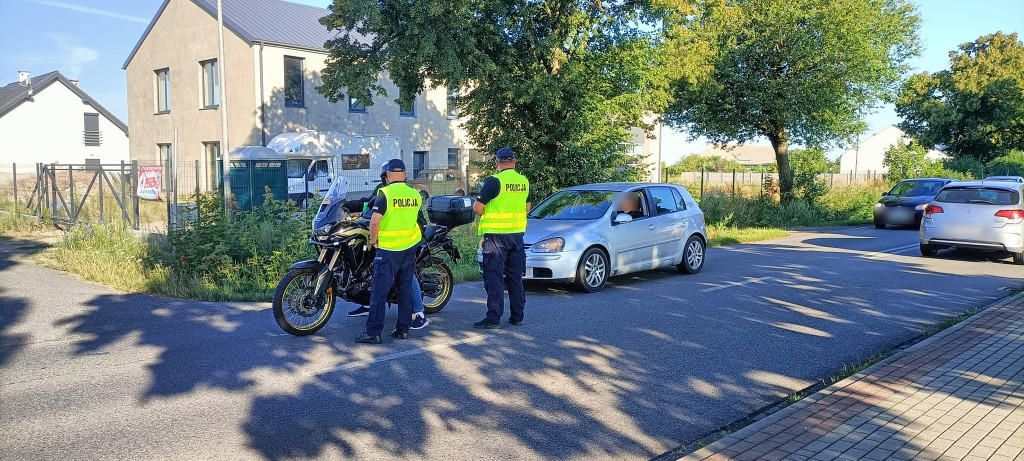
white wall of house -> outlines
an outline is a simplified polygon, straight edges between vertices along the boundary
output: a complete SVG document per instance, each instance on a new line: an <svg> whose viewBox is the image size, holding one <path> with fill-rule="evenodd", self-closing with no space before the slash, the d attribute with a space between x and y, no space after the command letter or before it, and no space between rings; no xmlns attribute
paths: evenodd
<svg viewBox="0 0 1024 461"><path fill-rule="evenodd" d="M871 173L887 173L888 169L884 164L884 157L887 150L901 141L908 142L912 139L904 132L895 126L889 126L862 142L857 146L843 153L840 159L840 173L847 174L853 172L858 174ZM940 160L948 157L943 153L936 150L929 150L925 156L930 160Z"/></svg>
<svg viewBox="0 0 1024 461"><path fill-rule="evenodd" d="M88 159L98 159L103 163L113 164L129 160L128 136L94 107L83 102L82 98L58 80L33 94L33 100L25 101L0 118L0 139L4 140L0 151L0 164L52 163L71 164L82 164ZM84 117L86 113L99 113L100 146L85 146L83 135L84 127Z"/></svg>

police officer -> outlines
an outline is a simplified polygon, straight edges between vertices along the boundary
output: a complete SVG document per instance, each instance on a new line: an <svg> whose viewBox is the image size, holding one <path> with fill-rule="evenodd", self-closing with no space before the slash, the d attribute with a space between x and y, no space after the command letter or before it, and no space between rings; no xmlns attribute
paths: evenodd
<svg viewBox="0 0 1024 461"><path fill-rule="evenodd" d="M480 216L478 232L482 236L483 270L484 283L487 294L487 313L484 319L473 324L475 328L499 328L504 309L504 290L508 291L510 303L509 324L521 325L524 317L525 295L522 279L526 258L523 237L527 222L526 215L532 205L528 202L529 182L527 178L515 171L516 159L512 149L505 147L496 152L496 166L498 173L484 181L478 200L474 205L474 212Z"/></svg>
<svg viewBox="0 0 1024 461"><path fill-rule="evenodd" d="M421 329L429 325L429 321L425 317L421 288L418 280L414 272L411 288L412 301L413 305L413 316L410 329L414 330ZM384 162L380 167L380 173L381 183L377 185L369 198L364 200L368 202L364 207L364 217L372 217L372 211L369 207L382 188L388 184L388 180L387 171L389 162ZM360 306L346 314L350 317L364 316L369 315L370 309L365 306ZM422 212L417 215L417 222L421 230L427 223Z"/></svg>
<svg viewBox="0 0 1024 461"><path fill-rule="evenodd" d="M380 344L383 327L387 297L393 286L397 286L398 300L398 321L391 335L400 339L408 339L412 312L412 300L411 289L416 249L423 238L416 219L420 212L421 196L416 190L405 183L406 177L405 164L399 158L388 161L387 172L388 185L380 189L371 206L372 214L369 233L369 245L377 247L373 263L370 309L366 325L366 332L357 337L356 341L362 343Z"/></svg>

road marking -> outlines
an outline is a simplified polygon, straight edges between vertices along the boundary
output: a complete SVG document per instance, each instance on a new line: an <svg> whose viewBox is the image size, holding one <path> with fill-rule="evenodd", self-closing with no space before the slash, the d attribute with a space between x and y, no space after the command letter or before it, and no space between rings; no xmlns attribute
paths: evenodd
<svg viewBox="0 0 1024 461"><path fill-rule="evenodd" d="M896 254L908 251L919 247L918 243L911 244L902 246L874 252L872 253L883 253Z"/></svg>
<svg viewBox="0 0 1024 461"><path fill-rule="evenodd" d="M462 344L481 341L495 336L491 334L485 334L483 335L476 335L462 339L440 343L409 350L384 355L370 359L346 363L332 368L323 370L306 372L302 375L309 376L314 376L357 368L363 368L378 363L429 352Z"/></svg>
<svg viewBox="0 0 1024 461"><path fill-rule="evenodd" d="M773 279L775 277L768 276L755 279L749 279L745 281L741 282L728 282L724 285L720 285L700 290L698 292L704 293L740 286L744 286L751 283L761 283L765 281Z"/></svg>

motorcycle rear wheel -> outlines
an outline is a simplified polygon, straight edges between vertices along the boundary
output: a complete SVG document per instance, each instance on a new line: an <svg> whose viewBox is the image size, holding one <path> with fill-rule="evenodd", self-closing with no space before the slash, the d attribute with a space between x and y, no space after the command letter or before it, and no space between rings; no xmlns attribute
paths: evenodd
<svg viewBox="0 0 1024 461"><path fill-rule="evenodd" d="M289 271L279 283L275 291L272 304L274 317L277 323L285 332L297 336L304 336L313 334L325 326L332 314L335 306L336 294L332 286L317 300L310 299L316 283L317 271L295 269Z"/></svg>
<svg viewBox="0 0 1024 461"><path fill-rule="evenodd" d="M428 284L434 284L438 287L433 290L423 290L422 300L425 314L434 314L439 312L445 307L452 297L454 281L452 271L446 262L437 258L431 258L430 264L419 271L418 278L422 288Z"/></svg>

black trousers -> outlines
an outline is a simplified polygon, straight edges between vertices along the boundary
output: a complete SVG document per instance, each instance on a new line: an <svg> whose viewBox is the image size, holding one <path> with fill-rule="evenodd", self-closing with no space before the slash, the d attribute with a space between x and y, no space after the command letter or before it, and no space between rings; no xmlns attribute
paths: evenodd
<svg viewBox="0 0 1024 461"><path fill-rule="evenodd" d="M525 269L526 257L522 232L513 234L485 234L482 249L482 264L484 284L487 295L487 309L486 320L496 324L500 322L504 312L504 291L508 292L510 304L510 321L523 321L526 298L522 278Z"/></svg>
<svg viewBox="0 0 1024 461"><path fill-rule="evenodd" d="M418 245L405 250L395 251L377 249L374 257L369 314L366 324L366 331L369 336L381 336L386 310L386 302L392 287L397 285L398 318L396 328L399 332L408 333L413 311L411 289L412 281L415 274L415 258Z"/></svg>

